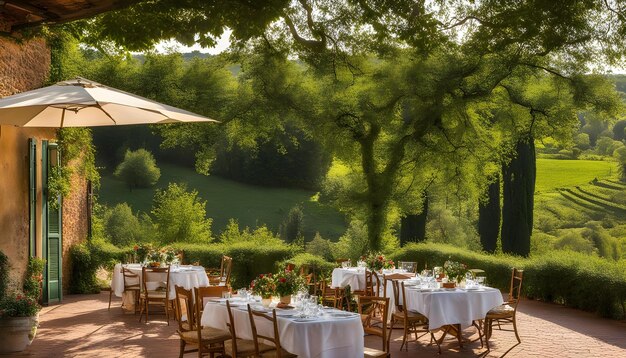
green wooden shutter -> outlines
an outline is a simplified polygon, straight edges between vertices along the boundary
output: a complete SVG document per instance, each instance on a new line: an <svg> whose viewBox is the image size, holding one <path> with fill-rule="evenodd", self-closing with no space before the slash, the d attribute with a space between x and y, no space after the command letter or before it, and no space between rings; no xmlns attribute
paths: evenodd
<svg viewBox="0 0 626 358"><path fill-rule="evenodd" d="M61 198L55 198L59 204L57 209L49 205L48 188L48 175L50 171L51 161L50 155L59 155L58 150L51 151L47 141L42 141L42 173L43 193L42 203L43 211L42 225L43 243L43 255L46 259L46 268L44 274L44 292L43 297L44 303L50 303L59 302L62 298L62 205ZM61 160L57 160L58 166Z"/></svg>
<svg viewBox="0 0 626 358"><path fill-rule="evenodd" d="M36 256L36 221L37 187L37 175L36 146L37 140L32 138L29 141L29 254L32 258Z"/></svg>

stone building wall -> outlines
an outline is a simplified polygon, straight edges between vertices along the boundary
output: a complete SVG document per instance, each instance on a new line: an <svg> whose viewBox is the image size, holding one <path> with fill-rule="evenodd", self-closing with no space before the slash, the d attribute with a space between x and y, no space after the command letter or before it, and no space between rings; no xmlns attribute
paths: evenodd
<svg viewBox="0 0 626 358"><path fill-rule="evenodd" d="M20 286L25 271L29 253L29 196L28 191L29 183L28 138L37 139L37 196L36 223L37 229L36 254L41 258L42 252L41 212L42 214L41 155L42 141L57 138L57 128L20 128L12 126L0 125L0 250L7 254L11 267L10 275L15 285ZM50 66L50 52L44 40L37 39L21 43L17 43L9 39L0 37L0 97L6 96L42 87L47 79ZM70 271L69 249L71 245L86 240L88 227L87 192L87 182L77 175L73 175L70 195L63 200L63 287L66 292L70 281Z"/></svg>

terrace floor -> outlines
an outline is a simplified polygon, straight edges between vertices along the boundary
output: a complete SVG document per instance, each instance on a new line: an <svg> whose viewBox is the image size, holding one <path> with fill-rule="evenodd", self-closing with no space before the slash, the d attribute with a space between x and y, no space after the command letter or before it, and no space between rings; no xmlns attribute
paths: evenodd
<svg viewBox="0 0 626 358"><path fill-rule="evenodd" d="M177 357L179 344L176 329L176 322L172 320L168 327L163 315L155 315L150 323L138 323L138 316L123 313L120 307L120 299L115 297L111 309L107 310L108 300L108 291L93 295L67 295L62 304L44 308L40 315L40 328L32 345L25 351L13 357ZM603 319L592 314L555 305L532 301L522 301L518 308L518 325L522 343L518 345L512 332L502 332L495 330L490 341L491 351L481 348L480 342L467 343L460 350L454 338L447 338L444 342L442 356L455 357L536 357L626 357L626 322ZM429 345L428 337L422 337L418 343L410 343L408 352L400 352L400 331L394 329L391 357L438 357L436 345ZM378 348L381 341L372 337L366 337L366 346ZM463 333L468 339L478 338L474 329L468 329Z"/></svg>

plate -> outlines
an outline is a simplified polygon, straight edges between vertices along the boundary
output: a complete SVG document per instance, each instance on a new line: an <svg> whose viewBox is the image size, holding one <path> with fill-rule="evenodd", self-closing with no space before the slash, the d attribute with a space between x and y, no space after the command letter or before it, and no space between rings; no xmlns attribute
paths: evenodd
<svg viewBox="0 0 626 358"><path fill-rule="evenodd" d="M448 291L455 291L458 289L456 288L443 288L443 290Z"/></svg>

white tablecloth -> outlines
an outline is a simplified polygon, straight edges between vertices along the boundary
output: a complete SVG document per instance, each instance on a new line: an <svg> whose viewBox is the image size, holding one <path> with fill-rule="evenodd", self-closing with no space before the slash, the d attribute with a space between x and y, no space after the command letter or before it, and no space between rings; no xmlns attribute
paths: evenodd
<svg viewBox="0 0 626 358"><path fill-rule="evenodd" d="M473 320L484 319L487 312L491 309L503 303L502 293L496 289L487 287L476 290L467 290L461 289L449 290L439 289L435 291L425 291L413 288L407 287L406 292L407 308L411 311L416 311L421 313L429 319L429 329L433 330L445 325L454 324L460 324L462 328L470 326Z"/></svg>
<svg viewBox="0 0 626 358"><path fill-rule="evenodd" d="M359 315L347 318L317 318L313 320L300 322L288 317L281 317L280 314L293 314L293 310L277 310L280 342L283 348L299 357L324 358L362 358L364 353L364 333ZM227 309L224 303L218 303L208 302L205 307L201 320L201 325L227 330L228 316ZM236 330L237 338L253 339L246 304L238 307L232 307ZM273 336L272 323L259 317L255 318L257 329L261 334Z"/></svg>
<svg viewBox="0 0 626 358"><path fill-rule="evenodd" d="M335 268L332 273L331 288L343 288L350 285L352 291L359 290L365 290L366 286L365 273L365 269L349 268ZM397 269L391 270L383 270L383 274L378 274L378 275L382 285L384 275L398 273L406 273L406 271ZM392 287L389 292L393 295ZM375 278L373 283L376 284Z"/></svg>
<svg viewBox="0 0 626 358"><path fill-rule="evenodd" d="M203 267L199 266L181 266L177 268L172 267L170 271L170 290L169 295L170 299L175 299L175 285L183 287L186 289L191 289L195 287L204 287L209 286L209 279ZM115 266L111 283L111 288L117 297L122 297L124 289L124 280L121 271L121 264L116 264ZM126 264L125 267L139 276L139 280L141 280L142 269L140 264ZM138 282L126 282L129 284L133 284Z"/></svg>

